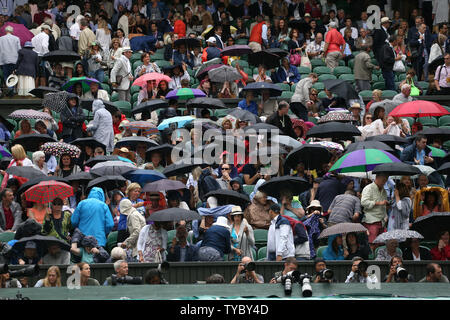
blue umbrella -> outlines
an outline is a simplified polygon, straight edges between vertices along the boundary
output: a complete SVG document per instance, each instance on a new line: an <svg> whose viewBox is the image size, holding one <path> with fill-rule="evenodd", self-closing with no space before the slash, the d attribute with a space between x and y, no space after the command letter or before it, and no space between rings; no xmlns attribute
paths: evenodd
<svg viewBox="0 0 450 320"><path fill-rule="evenodd" d="M188 123L192 122L195 118L191 116L177 116L179 117L175 117L167 119L166 119L160 123L159 127L158 125L158 130L162 131L163 130L166 128L168 128L172 123L176 123L177 124L177 128L181 128L182 127Z"/></svg>
<svg viewBox="0 0 450 320"><path fill-rule="evenodd" d="M128 172L125 174L123 176L133 182L136 182L143 186L147 183L157 181L163 179L167 179L167 177L163 174L155 170L138 169L133 171Z"/></svg>

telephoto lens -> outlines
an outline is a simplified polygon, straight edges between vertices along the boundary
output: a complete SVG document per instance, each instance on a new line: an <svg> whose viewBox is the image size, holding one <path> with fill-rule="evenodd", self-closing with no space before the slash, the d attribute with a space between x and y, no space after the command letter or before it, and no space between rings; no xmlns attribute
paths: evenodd
<svg viewBox="0 0 450 320"><path fill-rule="evenodd" d="M401 279L407 279L408 275L408 271L404 268L401 266L397 266L396 271L397 276Z"/></svg>
<svg viewBox="0 0 450 320"><path fill-rule="evenodd" d="M327 280L332 280L334 275L334 272L332 270L328 269L323 269L320 273L321 278Z"/></svg>
<svg viewBox="0 0 450 320"><path fill-rule="evenodd" d="M310 283L311 277L307 274L302 274L300 277L300 283L303 297L311 297L312 295L312 288Z"/></svg>
<svg viewBox="0 0 450 320"><path fill-rule="evenodd" d="M245 265L245 269L243 270L248 271L250 272L255 271L256 267L255 263L254 262L250 262Z"/></svg>
<svg viewBox="0 0 450 320"><path fill-rule="evenodd" d="M284 288L285 294L286 296L290 296L292 293L292 281L291 277L287 276L285 278L284 284Z"/></svg>

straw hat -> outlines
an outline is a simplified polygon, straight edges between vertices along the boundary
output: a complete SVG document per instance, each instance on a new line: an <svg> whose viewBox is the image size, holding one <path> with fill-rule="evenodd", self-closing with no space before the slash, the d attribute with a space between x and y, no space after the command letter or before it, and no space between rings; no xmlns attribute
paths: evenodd
<svg viewBox="0 0 450 320"><path fill-rule="evenodd" d="M307 208L309 210L311 208L313 208L320 207L322 211L322 207L319 200L313 200Z"/></svg>
<svg viewBox="0 0 450 320"><path fill-rule="evenodd" d="M233 206L230 214L232 215L230 216L236 215L240 215L238 214L242 215L244 214L240 206Z"/></svg>
<svg viewBox="0 0 450 320"><path fill-rule="evenodd" d="M7 78L6 83L7 87L11 87L15 86L18 82L18 77L16 75L12 74Z"/></svg>

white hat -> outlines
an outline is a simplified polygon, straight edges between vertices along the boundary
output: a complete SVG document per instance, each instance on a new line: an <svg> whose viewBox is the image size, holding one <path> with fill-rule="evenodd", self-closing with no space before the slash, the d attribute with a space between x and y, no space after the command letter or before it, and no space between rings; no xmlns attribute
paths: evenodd
<svg viewBox="0 0 450 320"><path fill-rule="evenodd" d="M52 30L50 26L46 24L42 24L44 25L41 25L41 30L47 29L51 31L52 33Z"/></svg>
<svg viewBox="0 0 450 320"><path fill-rule="evenodd" d="M128 51L131 51L132 53L132 49L129 47L123 47L122 49L122 53L124 53Z"/></svg>
<svg viewBox="0 0 450 320"><path fill-rule="evenodd" d="M7 78L6 83L7 87L11 87L15 86L18 82L18 77L16 75L12 74Z"/></svg>
<svg viewBox="0 0 450 320"><path fill-rule="evenodd" d="M237 215L241 214L242 215L244 214L241 207L239 206L233 206L231 212L232 217L233 215Z"/></svg>
<svg viewBox="0 0 450 320"><path fill-rule="evenodd" d="M337 28L337 26L336 22L333 21L329 23L328 27L331 28Z"/></svg>
<svg viewBox="0 0 450 320"><path fill-rule="evenodd" d="M391 22L391 21L388 17L385 17L381 18L381 24L385 23L386 22Z"/></svg>
<svg viewBox="0 0 450 320"><path fill-rule="evenodd" d="M214 37L210 37L207 41L207 42L212 43L216 43L216 38Z"/></svg>
<svg viewBox="0 0 450 320"><path fill-rule="evenodd" d="M218 205L218 201L216 197L212 196L211 196L207 198L207 203L208 203L210 208L216 208Z"/></svg>
<svg viewBox="0 0 450 320"><path fill-rule="evenodd" d="M132 205L131 201L128 199L124 199L119 203L120 213L125 215L127 216L133 212L133 210L136 210Z"/></svg>
<svg viewBox="0 0 450 320"><path fill-rule="evenodd" d="M218 217L215 223L212 224L215 225L216 225L224 227L228 229L230 229L230 226L228 225L228 221L226 217L222 216Z"/></svg>

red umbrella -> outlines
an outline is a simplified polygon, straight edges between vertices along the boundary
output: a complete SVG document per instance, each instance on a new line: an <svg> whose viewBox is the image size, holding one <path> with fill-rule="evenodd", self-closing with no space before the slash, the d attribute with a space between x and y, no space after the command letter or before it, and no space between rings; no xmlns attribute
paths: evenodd
<svg viewBox="0 0 450 320"><path fill-rule="evenodd" d="M29 201L46 204L47 203L52 202L55 198L59 198L63 199L69 197L73 195L73 188L69 185L65 183L56 181L42 181L30 188L25 192L26 200Z"/></svg>
<svg viewBox="0 0 450 320"><path fill-rule="evenodd" d="M24 46L25 42L30 41L31 41L34 36L34 34L30 31L23 25L9 22L6 22L0 29L0 36L2 36L6 34L5 29L8 25L9 26L13 27L13 35L19 37L22 48Z"/></svg>
<svg viewBox="0 0 450 320"><path fill-rule="evenodd" d="M172 79L166 75L155 72L150 72L152 73L148 73L141 76L134 81L132 85L135 86L147 87L147 81L154 80L158 83L162 80L164 80L168 82L172 81Z"/></svg>
<svg viewBox="0 0 450 320"><path fill-rule="evenodd" d="M437 103L429 101L419 100L403 103L394 108L389 114L389 116L398 117L427 117L448 115L450 113L446 109Z"/></svg>

